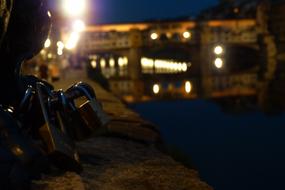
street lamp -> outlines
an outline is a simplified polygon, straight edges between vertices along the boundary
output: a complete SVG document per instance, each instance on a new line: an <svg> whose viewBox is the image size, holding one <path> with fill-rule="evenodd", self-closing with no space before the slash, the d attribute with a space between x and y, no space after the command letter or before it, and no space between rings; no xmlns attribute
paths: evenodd
<svg viewBox="0 0 285 190"><path fill-rule="evenodd" d="M153 90L154 94L158 94L160 90L160 86L158 84L154 84L153 86Z"/></svg>
<svg viewBox="0 0 285 190"><path fill-rule="evenodd" d="M72 26L73 30L73 31L77 32L81 32L84 31L85 27L85 24L82 20L78 19L74 21Z"/></svg>
<svg viewBox="0 0 285 190"><path fill-rule="evenodd" d="M58 41L57 43L57 47L60 49L64 49L64 43L62 41Z"/></svg>
<svg viewBox="0 0 285 190"><path fill-rule="evenodd" d="M86 7L86 0L62 0L62 7L66 15L69 16L74 17L82 15L85 11Z"/></svg>
<svg viewBox="0 0 285 190"><path fill-rule="evenodd" d="M185 90L188 95L192 90L192 85L190 81L186 81L185 84Z"/></svg>
<svg viewBox="0 0 285 190"><path fill-rule="evenodd" d="M44 46L46 48L47 48L51 46L51 40L49 38L45 41Z"/></svg>
<svg viewBox="0 0 285 190"><path fill-rule="evenodd" d="M221 55L224 51L223 47L219 45L214 48L214 53L217 55Z"/></svg>
<svg viewBox="0 0 285 190"><path fill-rule="evenodd" d="M158 34L154 32L154 34L153 32L150 36L152 40L154 40L158 39Z"/></svg>
<svg viewBox="0 0 285 190"><path fill-rule="evenodd" d="M219 69L221 69L223 66L223 60L220 58L216 58L214 62L215 66Z"/></svg>
<svg viewBox="0 0 285 190"><path fill-rule="evenodd" d="M183 36L186 40L187 39L191 38L191 33L189 31L185 31L183 34Z"/></svg>

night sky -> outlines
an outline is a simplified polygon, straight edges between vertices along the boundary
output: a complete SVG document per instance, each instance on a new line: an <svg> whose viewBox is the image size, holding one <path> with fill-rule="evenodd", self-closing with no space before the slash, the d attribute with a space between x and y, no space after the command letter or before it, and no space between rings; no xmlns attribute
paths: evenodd
<svg viewBox="0 0 285 190"><path fill-rule="evenodd" d="M120 22L118 23L127 22L132 22L143 21L153 19L160 19L180 17L188 17L197 15L201 10L216 4L219 0L89 0L91 4L89 12L90 12L90 22L95 23L109 23Z"/></svg>
<svg viewBox="0 0 285 190"><path fill-rule="evenodd" d="M86 0L88 3L88 8L87 12L89 13L85 20L90 23L114 23L137 22L151 20L166 19L171 18L184 17L188 17L190 18L195 16L202 10L206 8L217 4L219 0ZM47 0L52 8L61 12L60 6L62 0Z"/></svg>

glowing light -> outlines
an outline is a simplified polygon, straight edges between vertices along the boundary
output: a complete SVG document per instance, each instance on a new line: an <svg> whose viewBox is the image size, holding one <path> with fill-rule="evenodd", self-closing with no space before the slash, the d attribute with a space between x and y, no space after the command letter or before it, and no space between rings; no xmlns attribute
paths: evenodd
<svg viewBox="0 0 285 190"><path fill-rule="evenodd" d="M47 57L49 58L49 59L53 57L52 53L48 53Z"/></svg>
<svg viewBox="0 0 285 190"><path fill-rule="evenodd" d="M62 49L58 49L57 52L57 53L60 57L63 53L63 50Z"/></svg>
<svg viewBox="0 0 285 190"><path fill-rule="evenodd" d="M186 81L185 84L185 92L189 94L192 90L192 85L190 81Z"/></svg>
<svg viewBox="0 0 285 190"><path fill-rule="evenodd" d="M45 41L44 46L46 48L47 48L51 46L51 40L49 38Z"/></svg>
<svg viewBox="0 0 285 190"><path fill-rule="evenodd" d="M220 58L216 58L214 62L215 66L219 69L223 67L223 60Z"/></svg>
<svg viewBox="0 0 285 190"><path fill-rule="evenodd" d="M121 57L118 58L118 63L119 67L123 67L124 65L124 59Z"/></svg>
<svg viewBox="0 0 285 190"><path fill-rule="evenodd" d="M57 48L58 46L57 51L57 53L60 57L63 53L64 46L63 42L59 41L57 43Z"/></svg>
<svg viewBox="0 0 285 190"><path fill-rule="evenodd" d="M60 41L57 42L57 46L59 49L63 49L64 47L64 43Z"/></svg>
<svg viewBox="0 0 285 190"><path fill-rule="evenodd" d="M239 8L234 8L234 13L239 13Z"/></svg>
<svg viewBox="0 0 285 190"><path fill-rule="evenodd" d="M152 33L150 36L151 39L154 40L158 39L158 34L156 33Z"/></svg>
<svg viewBox="0 0 285 190"><path fill-rule="evenodd" d="M123 57L124 65L125 66L129 65L128 64L128 58L127 57Z"/></svg>
<svg viewBox="0 0 285 190"><path fill-rule="evenodd" d="M65 13L69 16L77 16L81 15L85 12L86 6L86 0L63 0L62 2L62 6Z"/></svg>
<svg viewBox="0 0 285 190"><path fill-rule="evenodd" d="M92 60L91 63L92 68L96 68L97 66L97 64L95 60Z"/></svg>
<svg viewBox="0 0 285 190"><path fill-rule="evenodd" d="M51 12L49 11L47 11L47 14L50 18L51 16Z"/></svg>
<svg viewBox="0 0 285 190"><path fill-rule="evenodd" d="M187 65L187 63L183 63L182 66L182 71L186 72L188 68Z"/></svg>
<svg viewBox="0 0 285 190"><path fill-rule="evenodd" d="M220 46L216 46L214 49L214 53L217 55L221 55L223 52L224 51L222 46L218 45Z"/></svg>
<svg viewBox="0 0 285 190"><path fill-rule="evenodd" d="M160 73L171 73L186 72L188 69L188 65L191 63L181 62L176 62L172 60L167 60L157 59L155 60L150 58L142 57L141 60L141 66L143 70L143 72L147 73L153 71L153 68L155 68L155 72Z"/></svg>
<svg viewBox="0 0 285 190"><path fill-rule="evenodd" d="M106 61L103 57L100 61L100 64L101 68L105 68L106 66Z"/></svg>
<svg viewBox="0 0 285 190"><path fill-rule="evenodd" d="M72 32L66 44L66 49L70 50L75 48L78 42L80 37L79 33L75 32Z"/></svg>
<svg viewBox="0 0 285 190"><path fill-rule="evenodd" d="M115 62L114 58L110 58L109 63L110 67L115 67Z"/></svg>
<svg viewBox="0 0 285 190"><path fill-rule="evenodd" d="M72 26L73 30L73 31L77 32L81 32L84 31L85 27L86 27L84 22L82 20L78 19L74 21Z"/></svg>
<svg viewBox="0 0 285 190"><path fill-rule="evenodd" d="M183 36L186 40L187 39L191 38L191 33L189 31L185 31L183 34Z"/></svg>
<svg viewBox="0 0 285 190"><path fill-rule="evenodd" d="M167 38L171 38L172 36L172 34L170 33L166 33Z"/></svg>
<svg viewBox="0 0 285 190"><path fill-rule="evenodd" d="M153 92L154 94L158 94L160 90L160 86L158 84L154 84L153 87Z"/></svg>
<svg viewBox="0 0 285 190"><path fill-rule="evenodd" d="M46 52L43 48L40 52L41 55L45 55L46 53Z"/></svg>

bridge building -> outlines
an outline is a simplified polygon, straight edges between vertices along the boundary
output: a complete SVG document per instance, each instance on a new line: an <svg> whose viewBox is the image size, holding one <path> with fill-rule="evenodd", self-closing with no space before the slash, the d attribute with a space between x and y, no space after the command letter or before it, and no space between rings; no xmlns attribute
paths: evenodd
<svg viewBox="0 0 285 190"><path fill-rule="evenodd" d="M231 13L235 16L231 17L216 18L213 16L202 16L195 20L178 20L158 21L138 23L109 24L88 26L85 30L80 42L78 50L81 56L88 57L89 69L93 71L93 74L101 75L109 81L110 88L113 92L129 101L142 100L146 100L156 96L167 95L173 95L186 98L194 98L198 96L215 97L231 95L256 94L255 87L260 59L267 59L259 55L262 49L261 44L267 46L259 41L268 35L266 16L264 16L266 9L262 6L256 6L254 12L248 12L251 16L237 16L244 13L243 7L234 7ZM241 57L242 51L251 52L245 57ZM216 47L220 48L220 52L215 52Z"/></svg>

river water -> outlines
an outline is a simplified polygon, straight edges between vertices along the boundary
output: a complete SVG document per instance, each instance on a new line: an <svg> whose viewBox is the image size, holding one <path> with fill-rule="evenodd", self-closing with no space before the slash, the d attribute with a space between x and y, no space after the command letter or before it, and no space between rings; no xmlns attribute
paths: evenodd
<svg viewBox="0 0 285 190"><path fill-rule="evenodd" d="M168 144L173 145L191 157L191 162L200 173L200 177L216 190L285 190L285 113L273 116L269 116L261 112L257 111L235 114L222 112L221 108L213 102L202 100L176 100L174 101L159 101L135 104L130 105L131 108L141 114L141 116L159 126L164 139Z"/></svg>

